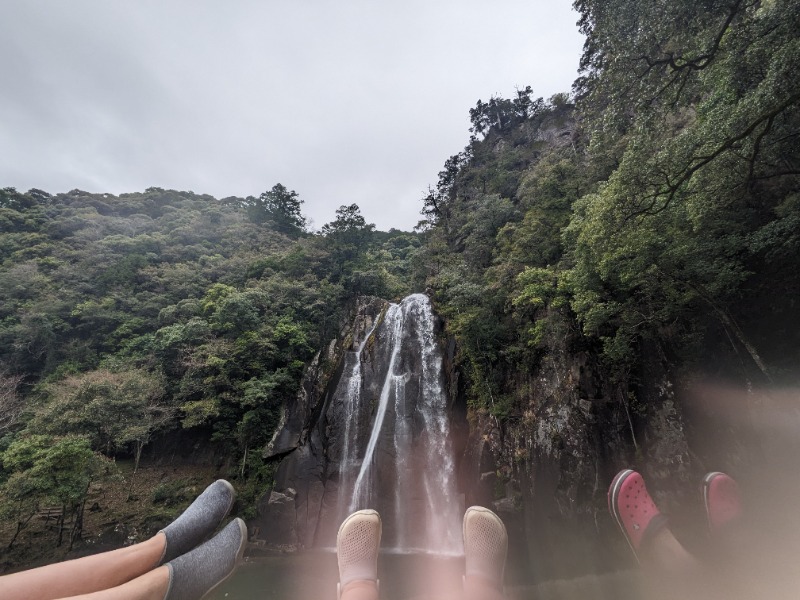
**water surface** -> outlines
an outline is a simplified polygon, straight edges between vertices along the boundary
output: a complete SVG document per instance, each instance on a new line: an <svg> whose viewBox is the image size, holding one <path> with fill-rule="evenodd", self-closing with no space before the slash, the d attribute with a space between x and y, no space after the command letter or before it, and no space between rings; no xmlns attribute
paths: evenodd
<svg viewBox="0 0 800 600"><path fill-rule="evenodd" d="M301 554L263 557L249 559L238 569L236 574L221 586L210 596L210 600L336 600L336 585L338 574L335 552L306 552ZM439 600L460 597L463 557L447 557L425 554L381 554L379 564L382 600L403 600L428 598ZM525 581L525 572L511 572L507 578L509 600L523 599L548 600L596 599L625 600L640 597L640 582L636 573L627 572L602 575L589 575L533 585Z"/></svg>
<svg viewBox="0 0 800 600"><path fill-rule="evenodd" d="M236 573L209 597L213 600L335 600L338 571L335 552L306 552L301 554L262 557L246 560ZM443 557L425 554L382 554L380 558L379 574L382 598L402 600L432 594L438 596L447 595L460 589L463 557Z"/></svg>

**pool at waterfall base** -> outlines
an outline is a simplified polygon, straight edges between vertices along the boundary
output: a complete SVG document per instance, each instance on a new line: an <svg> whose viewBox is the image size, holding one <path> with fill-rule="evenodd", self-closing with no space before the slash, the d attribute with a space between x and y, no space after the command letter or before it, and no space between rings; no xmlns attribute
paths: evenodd
<svg viewBox="0 0 800 600"><path fill-rule="evenodd" d="M298 553L247 558L234 575L208 596L210 600L336 600L336 587L338 572L335 553L331 551L310 551ZM445 556L422 553L381 553L379 560L380 595L382 600L421 600L425 598L442 600L462 597L461 586L464 563L463 556ZM506 577L506 589L509 600L525 599L540 600L604 599L623 600L639 598L643 588L639 573L634 571L600 574L587 574L565 579L534 584L530 580L525 566L511 562Z"/></svg>

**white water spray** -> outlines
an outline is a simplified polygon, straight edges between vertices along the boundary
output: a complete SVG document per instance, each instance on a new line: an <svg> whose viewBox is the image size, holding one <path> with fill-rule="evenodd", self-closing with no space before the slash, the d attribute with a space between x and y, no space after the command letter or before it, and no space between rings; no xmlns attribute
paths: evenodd
<svg viewBox="0 0 800 600"><path fill-rule="evenodd" d="M401 347L403 324L402 311L400 305L392 304L387 311L385 320L387 327L391 333L390 342L393 346L386 378L382 388L375 420L358 476L356 480L349 509L350 513L359 505L365 505L369 503L369 496L372 486L367 474L372 472L371 465L378 438L385 417L393 381L394 366Z"/></svg>
<svg viewBox="0 0 800 600"><path fill-rule="evenodd" d="M345 420L343 445L339 468L339 476L340 484L338 494L338 505L343 508L349 500L351 485L350 476L358 457L358 448L352 439L353 432L358 431L359 419L361 411L361 389L363 380L361 368L362 354L381 319L376 319L360 343L356 351L347 354L342 378L336 391L337 396L344 392L344 409L347 416ZM343 513L341 520L347 515ZM344 376L349 372L349 377Z"/></svg>

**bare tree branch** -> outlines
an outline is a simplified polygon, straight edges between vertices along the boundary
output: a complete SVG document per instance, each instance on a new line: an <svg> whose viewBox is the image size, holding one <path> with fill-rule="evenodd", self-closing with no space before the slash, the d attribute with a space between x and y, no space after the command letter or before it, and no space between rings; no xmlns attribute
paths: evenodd
<svg viewBox="0 0 800 600"><path fill-rule="evenodd" d="M771 110L758 116L749 126L739 133L730 137L723 142L709 154L694 157L690 160L688 165L672 183L668 182L666 188L643 197L644 201L649 201L645 208L636 210L625 216L623 224L640 216L651 216L656 215L666 210L682 186L689 181L694 174L727 151L735 149L736 145L751 135L761 124L766 123L768 129L776 116L800 100L800 93L796 93L779 105Z"/></svg>

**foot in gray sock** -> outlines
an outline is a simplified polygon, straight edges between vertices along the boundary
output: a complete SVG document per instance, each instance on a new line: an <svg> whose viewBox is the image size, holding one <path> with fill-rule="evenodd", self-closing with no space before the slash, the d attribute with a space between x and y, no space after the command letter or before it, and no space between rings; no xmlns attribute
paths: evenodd
<svg viewBox="0 0 800 600"><path fill-rule="evenodd" d="M203 541L214 531L229 512L235 499L235 490L229 482L220 479L209 485L181 515L163 530L166 537L166 543L164 551L158 565L163 564L190 551Z"/></svg>
<svg viewBox="0 0 800 600"><path fill-rule="evenodd" d="M167 563L169 570L169 585L163 600L199 600L233 573L243 554L247 539L247 529L243 520L236 518L213 538L189 552Z"/></svg>

